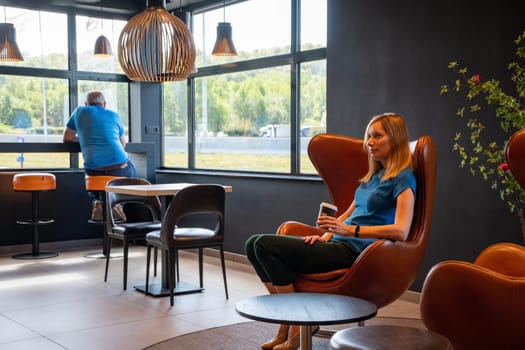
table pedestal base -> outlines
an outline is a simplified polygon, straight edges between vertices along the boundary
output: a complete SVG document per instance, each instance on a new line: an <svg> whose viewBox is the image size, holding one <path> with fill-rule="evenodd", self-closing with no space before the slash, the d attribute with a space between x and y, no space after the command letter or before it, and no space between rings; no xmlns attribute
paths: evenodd
<svg viewBox="0 0 525 350"><path fill-rule="evenodd" d="M178 281L175 286L174 291L174 295L186 294L202 292L205 289L182 281ZM164 287L159 283L155 284L150 284L148 290L148 294L157 297L169 296L170 294L169 288ZM137 285L133 287L139 292L146 293L145 290L146 290L145 285Z"/></svg>
<svg viewBox="0 0 525 350"><path fill-rule="evenodd" d="M315 326L307 325L301 325L300 328L300 349L303 350L312 350L312 335L313 327Z"/></svg>

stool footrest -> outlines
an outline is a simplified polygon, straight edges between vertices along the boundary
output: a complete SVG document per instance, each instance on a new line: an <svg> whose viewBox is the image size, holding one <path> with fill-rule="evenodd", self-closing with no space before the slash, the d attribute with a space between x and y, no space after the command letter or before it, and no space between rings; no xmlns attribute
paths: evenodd
<svg viewBox="0 0 525 350"><path fill-rule="evenodd" d="M32 225L36 226L49 224L54 222L54 219L40 219L36 221L30 220L17 220L17 224L26 225Z"/></svg>

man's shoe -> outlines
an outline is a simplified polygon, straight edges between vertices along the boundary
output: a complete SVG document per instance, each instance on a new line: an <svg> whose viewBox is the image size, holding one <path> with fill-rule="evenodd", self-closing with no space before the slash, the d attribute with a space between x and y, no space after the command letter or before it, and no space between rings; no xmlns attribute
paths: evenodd
<svg viewBox="0 0 525 350"><path fill-rule="evenodd" d="M120 204L116 204L113 208L112 211L113 217L115 221L120 221L120 222L124 221L128 220L127 219L122 206Z"/></svg>
<svg viewBox="0 0 525 350"><path fill-rule="evenodd" d="M102 202L98 200L94 200L96 201L93 201L92 206L91 220L94 221L102 221L104 220L103 215L103 209Z"/></svg>

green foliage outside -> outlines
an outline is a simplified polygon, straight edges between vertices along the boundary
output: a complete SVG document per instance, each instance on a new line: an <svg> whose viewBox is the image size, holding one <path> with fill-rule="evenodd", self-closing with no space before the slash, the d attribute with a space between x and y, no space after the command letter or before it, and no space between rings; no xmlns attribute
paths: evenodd
<svg viewBox="0 0 525 350"><path fill-rule="evenodd" d="M198 78L196 80L195 95L197 131L204 122L204 112L207 119L206 127L208 134L215 135L221 134L231 136L259 136L259 129L263 126L271 124L290 124L290 77L289 66L287 66ZM325 123L326 90L325 85L326 76L324 62L304 64L301 73L301 122L303 126L324 127ZM165 130L168 134L178 136L186 135L187 130L186 89L185 83L165 83L164 88L164 124ZM206 112L198 107L204 105L203 97L206 99Z"/></svg>
<svg viewBox="0 0 525 350"><path fill-rule="evenodd" d="M516 54L517 60L508 65L511 75L511 80L515 88L515 92L511 93L503 91L500 82L494 79L485 80L478 74L470 74L467 67L461 67L458 62L451 62L448 67L459 76L452 85L441 85L441 94L452 92L465 98L465 104L459 107L456 114L465 121L466 132L457 131L453 148L458 154L460 159L460 167L469 169L472 174L481 176L490 183L492 189L499 191L500 197L507 204L510 211L515 213L519 216L525 241L525 224L523 216L523 212L525 205L525 192L507 170L506 165L502 165L505 161L505 148L507 140L518 130L525 128L525 69L524 65L525 53L525 31L514 40L517 47ZM487 122L496 117L506 138L504 142L487 139L485 132Z"/></svg>

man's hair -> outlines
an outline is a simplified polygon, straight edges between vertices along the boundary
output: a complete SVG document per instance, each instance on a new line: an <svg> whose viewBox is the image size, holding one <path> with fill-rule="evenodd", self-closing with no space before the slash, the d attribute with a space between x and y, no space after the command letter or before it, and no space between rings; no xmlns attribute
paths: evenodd
<svg viewBox="0 0 525 350"><path fill-rule="evenodd" d="M97 91L93 91L89 93L88 94L86 100L87 104L91 106L99 106L103 107L104 106L105 98L104 96L101 92Z"/></svg>

